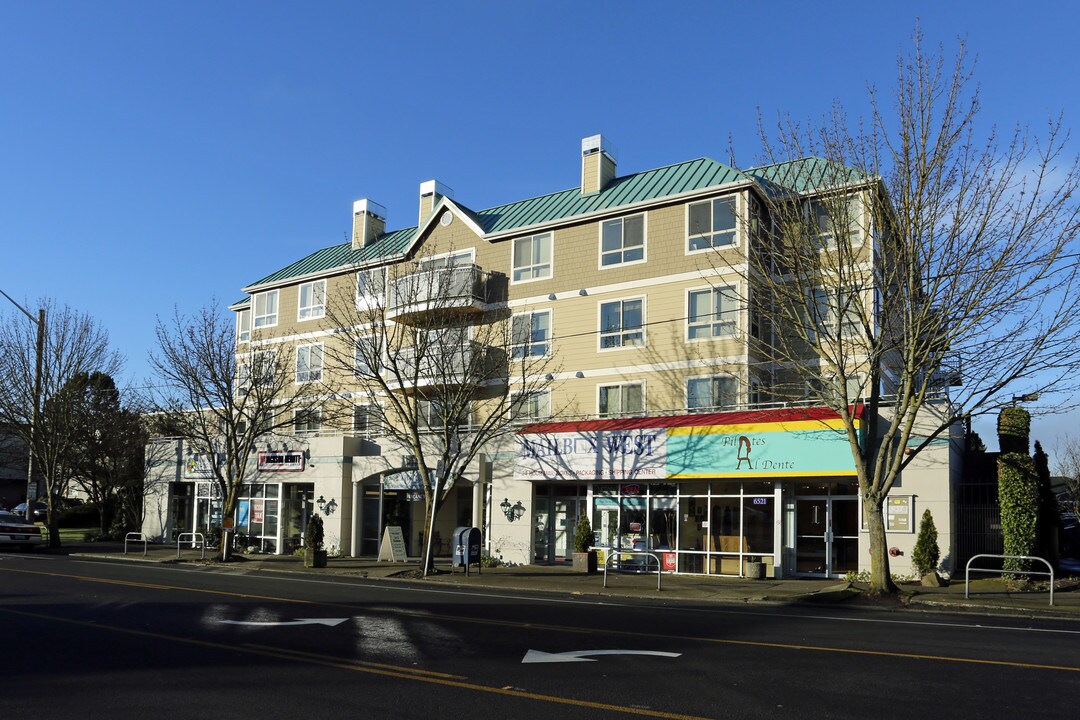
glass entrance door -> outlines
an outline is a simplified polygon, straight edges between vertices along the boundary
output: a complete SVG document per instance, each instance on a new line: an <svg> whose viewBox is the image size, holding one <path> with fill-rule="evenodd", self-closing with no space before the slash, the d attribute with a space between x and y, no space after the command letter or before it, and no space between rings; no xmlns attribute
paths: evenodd
<svg viewBox="0 0 1080 720"><path fill-rule="evenodd" d="M858 569L859 520L857 498L852 496L796 497L796 559L795 574L804 576L836 577Z"/></svg>

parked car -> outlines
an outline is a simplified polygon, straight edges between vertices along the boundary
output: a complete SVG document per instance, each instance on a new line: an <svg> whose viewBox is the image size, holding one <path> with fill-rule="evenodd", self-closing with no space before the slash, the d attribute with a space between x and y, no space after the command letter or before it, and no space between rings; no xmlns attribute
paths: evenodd
<svg viewBox="0 0 1080 720"><path fill-rule="evenodd" d="M15 545L25 549L41 545L43 541L40 527L31 522L27 522L23 516L7 512L0 512L0 545Z"/></svg>
<svg viewBox="0 0 1080 720"><path fill-rule="evenodd" d="M34 520L44 522L47 518L48 509L46 504L42 502L35 502L32 511L32 516ZM19 515L25 518L26 514L27 504L24 502L14 507L11 512L14 514Z"/></svg>

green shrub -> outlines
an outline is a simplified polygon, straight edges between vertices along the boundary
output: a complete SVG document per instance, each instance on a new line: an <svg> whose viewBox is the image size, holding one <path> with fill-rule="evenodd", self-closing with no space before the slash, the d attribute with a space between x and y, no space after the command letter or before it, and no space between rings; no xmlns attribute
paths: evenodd
<svg viewBox="0 0 1080 720"><path fill-rule="evenodd" d="M1030 414L1022 407L1008 407L1001 410L998 420L998 427L999 449L1002 454L1017 453L1028 454L1029 450L1030 424Z"/></svg>
<svg viewBox="0 0 1080 720"><path fill-rule="evenodd" d="M85 504L70 507L59 511L56 518L58 528L75 528L100 527L100 513L96 506Z"/></svg>
<svg viewBox="0 0 1080 720"><path fill-rule="evenodd" d="M938 533L930 510L926 509L922 516L918 535L915 547L912 553L912 563L920 576L936 571L940 557L940 550L938 546Z"/></svg>
<svg viewBox="0 0 1080 720"><path fill-rule="evenodd" d="M306 548L318 551L323 549L324 537L324 531L322 518L317 513L313 513L308 520L304 535Z"/></svg>
<svg viewBox="0 0 1080 720"><path fill-rule="evenodd" d="M595 543L595 536L588 517L585 513L579 516L575 532L574 547L576 552L587 552Z"/></svg>

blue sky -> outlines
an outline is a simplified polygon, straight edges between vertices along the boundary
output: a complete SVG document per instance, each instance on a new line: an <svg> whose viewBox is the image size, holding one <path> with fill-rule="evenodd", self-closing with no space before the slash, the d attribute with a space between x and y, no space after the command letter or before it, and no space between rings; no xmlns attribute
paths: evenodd
<svg viewBox="0 0 1080 720"><path fill-rule="evenodd" d="M0 0L0 289L31 307L44 295L95 316L127 359L122 385L144 385L156 317L241 298L241 287L308 253L347 238L353 201L366 196L388 208L390 229L416 224L419 182L436 178L452 188L457 199L478 209L574 186L578 183L580 138L603 132L617 147L620 175L706 155L727 162L731 143L741 166L760 158L756 115L821 116L837 98L855 115L865 111L866 84L892 88L897 52L907 44L918 17L928 41L952 46L960 34L978 55L984 122L1010 128L1017 122L1041 129L1048 115L1064 112L1068 126L1080 127L1075 34L1080 16L1068 3L940 2L871 3L439 2L23 2ZM1037 418L1032 433L1049 448L1080 416Z"/></svg>

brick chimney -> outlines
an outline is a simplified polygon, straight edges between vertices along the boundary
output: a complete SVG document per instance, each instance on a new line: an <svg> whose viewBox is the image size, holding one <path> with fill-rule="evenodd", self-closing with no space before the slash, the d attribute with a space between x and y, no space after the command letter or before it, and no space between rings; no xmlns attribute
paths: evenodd
<svg viewBox="0 0 1080 720"><path fill-rule="evenodd" d="M365 247L381 235L385 233L386 209L380 205L368 199L354 201L353 218L352 247L356 249Z"/></svg>
<svg viewBox="0 0 1080 720"><path fill-rule="evenodd" d="M581 140L582 169L581 180L581 193L585 195L600 192L616 177L616 165L615 150L611 143L601 135L594 135Z"/></svg>
<svg viewBox="0 0 1080 720"><path fill-rule="evenodd" d="M434 207L442 197L453 198L453 190L436 180L429 180L420 184L420 200L418 224L422 224L428 217Z"/></svg>

